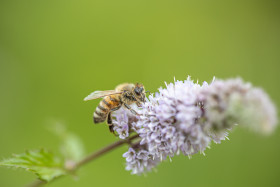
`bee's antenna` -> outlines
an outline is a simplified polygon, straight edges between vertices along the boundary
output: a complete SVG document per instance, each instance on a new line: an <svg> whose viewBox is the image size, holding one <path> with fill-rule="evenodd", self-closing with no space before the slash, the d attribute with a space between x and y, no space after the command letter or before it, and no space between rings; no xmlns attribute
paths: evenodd
<svg viewBox="0 0 280 187"><path fill-rule="evenodd" d="M145 91L145 93L149 93L150 95L150 91Z"/></svg>

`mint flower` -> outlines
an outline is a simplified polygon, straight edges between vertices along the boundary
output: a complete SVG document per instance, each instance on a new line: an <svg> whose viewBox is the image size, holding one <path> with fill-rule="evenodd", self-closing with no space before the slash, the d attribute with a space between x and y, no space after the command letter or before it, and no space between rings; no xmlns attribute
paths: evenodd
<svg viewBox="0 0 280 187"><path fill-rule="evenodd" d="M219 143L227 138L229 132L237 125L243 126L255 131L267 134L273 132L277 123L276 110L273 104L267 95L262 89L253 87L250 83L245 83L240 79L214 80L209 84L205 82L201 85L194 82L189 77L184 81L175 81L174 83L166 84L166 88L159 88L158 92L149 96L147 100L141 108L133 107L141 116L135 116L125 109L121 109L114 114L115 118L114 123L116 131L122 139L128 137L132 133L139 133L140 139L138 143L132 145L128 152L123 155L126 159L127 163L126 169L132 171L132 174L139 174L150 170L160 162L167 159L167 157L171 158L180 153L189 157L197 153L204 154L206 148L210 146L211 141Z"/></svg>

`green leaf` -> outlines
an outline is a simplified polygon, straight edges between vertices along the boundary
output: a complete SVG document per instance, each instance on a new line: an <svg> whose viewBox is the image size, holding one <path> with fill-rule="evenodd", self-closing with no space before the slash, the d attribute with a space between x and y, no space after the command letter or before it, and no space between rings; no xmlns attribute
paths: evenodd
<svg viewBox="0 0 280 187"><path fill-rule="evenodd" d="M0 166L5 166L15 168L20 168L25 169L34 173L39 177L39 179L49 182L50 181L57 177L67 174L64 168L63 167L63 163L60 159L56 157L50 152L44 149L40 149L42 150L26 151L25 153L21 154L15 155L11 158L6 159L0 162Z"/></svg>
<svg viewBox="0 0 280 187"><path fill-rule="evenodd" d="M61 139L61 143L60 148L62 154L67 161L78 161L84 157L85 152L83 143L79 137L77 135L73 133L68 131L65 126L61 123L56 123L48 128L53 132Z"/></svg>

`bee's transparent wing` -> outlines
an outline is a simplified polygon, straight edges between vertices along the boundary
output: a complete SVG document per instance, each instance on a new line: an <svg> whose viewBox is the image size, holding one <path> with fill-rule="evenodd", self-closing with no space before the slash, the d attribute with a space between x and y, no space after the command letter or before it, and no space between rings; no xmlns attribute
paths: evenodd
<svg viewBox="0 0 280 187"><path fill-rule="evenodd" d="M95 91L91 93L91 94L84 98L84 102L85 101L96 99L110 95L119 94L123 93L122 92L118 92L114 90L108 90L104 91Z"/></svg>

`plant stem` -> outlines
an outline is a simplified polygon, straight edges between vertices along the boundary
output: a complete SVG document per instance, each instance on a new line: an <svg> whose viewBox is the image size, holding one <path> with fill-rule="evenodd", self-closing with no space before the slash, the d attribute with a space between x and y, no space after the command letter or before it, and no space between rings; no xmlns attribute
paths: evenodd
<svg viewBox="0 0 280 187"><path fill-rule="evenodd" d="M42 180L36 179L38 180L36 180L25 187L36 187L41 186L47 183L48 182L46 182Z"/></svg>
<svg viewBox="0 0 280 187"><path fill-rule="evenodd" d="M130 141L138 137L139 137L139 135L135 135L131 137L126 140L121 140L107 146L100 150L89 155L80 161L76 163L76 165L75 170L91 161L108 152L126 143L130 143Z"/></svg>
<svg viewBox="0 0 280 187"><path fill-rule="evenodd" d="M138 133L137 135L132 136L127 139L118 141L103 148L98 151L92 153L87 156L83 159L76 163L72 169L67 169L66 167L66 170L70 172L74 172L80 168L82 166L96 159L104 154L109 152L117 148L126 143L131 144L131 141L139 137ZM27 186L28 187L37 187L41 186L45 184L47 184L48 183L42 180L37 180ZM62 177L60 177L53 179L55 180Z"/></svg>

